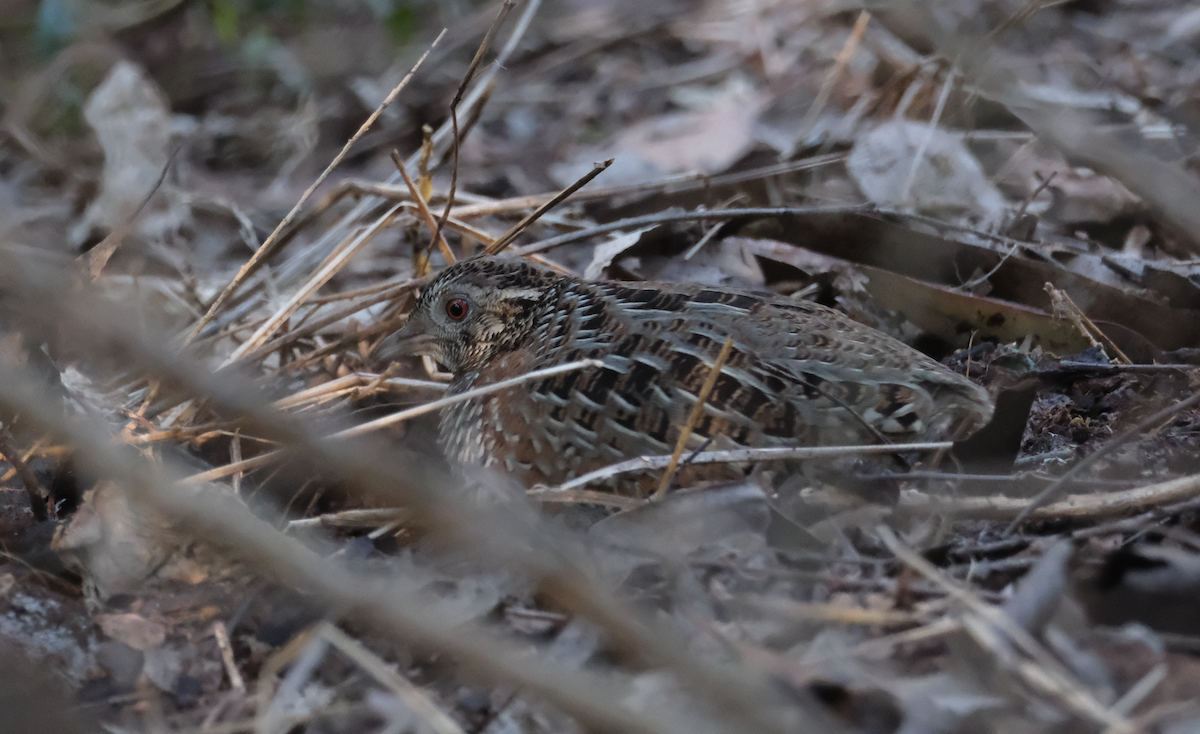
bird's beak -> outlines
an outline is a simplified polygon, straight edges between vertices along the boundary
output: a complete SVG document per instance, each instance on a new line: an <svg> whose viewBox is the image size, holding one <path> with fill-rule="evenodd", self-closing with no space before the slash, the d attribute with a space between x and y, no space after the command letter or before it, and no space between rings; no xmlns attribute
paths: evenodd
<svg viewBox="0 0 1200 734"><path fill-rule="evenodd" d="M399 357L410 356L431 355L435 339L432 335L420 330L419 326L410 322L403 327L386 338L375 351L374 357L380 360L391 360Z"/></svg>

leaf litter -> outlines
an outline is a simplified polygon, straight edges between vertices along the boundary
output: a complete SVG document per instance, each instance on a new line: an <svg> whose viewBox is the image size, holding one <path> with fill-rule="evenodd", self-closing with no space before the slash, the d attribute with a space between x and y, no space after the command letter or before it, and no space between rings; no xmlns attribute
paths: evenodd
<svg viewBox="0 0 1200 734"><path fill-rule="evenodd" d="M25 52L33 31L0 30L9 64L0 152L2 387L6 459L0 505L0 645L58 678L25 695L22 681L0 681L17 726L68 731L505 731L1185 732L1198 726L1199 413L1188 400L1199 386L1194 162L1195 14L1171 2L895 4L872 13L834 2L541 4L533 1L422 11L418 42L389 39L381 8L309 7L310 16L205 3L131 18L99 9L83 25L106 37L66 34L50 60ZM914 345L984 384L1001 402L1007 427L899 475L851 463L843 476L786 478L802 512L787 514L757 480L707 487L701 458L662 502L612 501L595 486L527 489L490 476L465 489L439 460L431 409L398 421L387 416L433 399L444 384L419 361L380 365L370 356L447 257L430 232L438 228L457 259L511 236L512 250L588 276L736 284L826 303ZM450 123L447 109L489 27L496 32ZM539 218L529 216L608 157L613 165ZM44 493L53 517L37 521L27 492ZM108 234L98 268L79 256ZM397 100L351 137L389 90ZM350 139L343 163L319 175Z"/></svg>

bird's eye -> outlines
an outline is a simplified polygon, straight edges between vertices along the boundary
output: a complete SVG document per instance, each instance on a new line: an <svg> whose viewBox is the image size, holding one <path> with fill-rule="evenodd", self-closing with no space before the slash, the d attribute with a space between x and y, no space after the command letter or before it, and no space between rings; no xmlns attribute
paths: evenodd
<svg viewBox="0 0 1200 734"><path fill-rule="evenodd" d="M468 302L462 298L454 298L447 302L445 308L447 316L454 321L459 321L466 317L469 310Z"/></svg>

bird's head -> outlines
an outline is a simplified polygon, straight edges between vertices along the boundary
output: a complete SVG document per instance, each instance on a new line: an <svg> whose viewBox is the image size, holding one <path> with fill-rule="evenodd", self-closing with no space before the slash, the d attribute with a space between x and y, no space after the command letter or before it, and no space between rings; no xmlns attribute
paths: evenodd
<svg viewBox="0 0 1200 734"><path fill-rule="evenodd" d="M539 314L556 299L555 279L561 277L545 268L514 258L478 257L459 262L447 268L424 290L404 326L385 340L375 354L378 358L388 360L407 355L430 356L455 374L479 370L497 357L521 347L530 337Z"/></svg>

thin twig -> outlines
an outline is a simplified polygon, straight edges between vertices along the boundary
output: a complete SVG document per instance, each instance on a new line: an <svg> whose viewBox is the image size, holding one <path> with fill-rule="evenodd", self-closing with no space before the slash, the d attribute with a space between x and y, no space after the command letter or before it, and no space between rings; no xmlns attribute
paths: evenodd
<svg viewBox="0 0 1200 734"><path fill-rule="evenodd" d="M21 457L22 461L27 462L32 458L46 458L66 455L70 453L69 447L58 445L44 446L45 438L39 438L30 448L23 452ZM0 476L0 484L9 481L17 474L17 469L11 468Z"/></svg>
<svg viewBox="0 0 1200 734"><path fill-rule="evenodd" d="M213 625L212 630L220 651L223 664L232 689L243 696L246 692L246 685L236 664L228 632L224 623L218 620Z"/></svg>
<svg viewBox="0 0 1200 734"><path fill-rule="evenodd" d="M952 289L957 291L968 293L981 284L985 282L1001 268L1023 243L1019 241L1014 240L1009 247L1007 251L1003 253L994 267L987 272L969 280Z"/></svg>
<svg viewBox="0 0 1200 734"><path fill-rule="evenodd" d="M408 188L389 183L352 180L344 180L333 186L329 194L311 210L302 217L295 220L291 228L280 237L278 247L282 248L305 227L310 224L336 202L350 195L376 197L383 200L402 201L405 207L416 210L415 203L408 201ZM447 227L469 237L487 242L491 241L492 237L484 237L479 231L466 225L457 218L459 210L465 210L468 216L477 216L471 206L462 206L452 211ZM411 157L405 165L411 165Z"/></svg>
<svg viewBox="0 0 1200 734"><path fill-rule="evenodd" d="M724 228L727 222L718 222L710 227L691 248L686 251L683 256L683 260L689 260L693 257Z"/></svg>
<svg viewBox="0 0 1200 734"><path fill-rule="evenodd" d="M580 489L570 489L559 491L547 491L536 488L527 491L527 496L536 501L545 503L566 504L585 504L596 505L621 510L629 510L645 505L645 500L616 494L612 492Z"/></svg>
<svg viewBox="0 0 1200 734"><path fill-rule="evenodd" d="M961 622L956 619L946 617L920 627L867 640L851 647L834 652L805 657L799 664L802 670L818 669L829 663L844 664L844 661L858 657L875 657L889 652L898 645L924 642L960 632L962 628Z"/></svg>
<svg viewBox="0 0 1200 734"><path fill-rule="evenodd" d="M1057 364L1056 369L1044 371L1043 374L1070 370L1075 371L1088 372L1101 375L1113 375L1123 373L1141 373L1150 374L1173 371L1180 372L1188 372L1200 369L1200 365L1190 364L1098 364L1065 360Z"/></svg>
<svg viewBox="0 0 1200 734"><path fill-rule="evenodd" d="M956 70L952 65L946 72L946 78L943 84L932 115L928 123L923 137L913 156L913 160L904 182L899 198L900 202L907 202L922 162L937 130L938 125L951 89L952 89Z"/></svg>
<svg viewBox="0 0 1200 734"><path fill-rule="evenodd" d="M694 173L673 175L648 182L590 189L576 193L575 200L593 200L629 196L657 191L668 191L674 195L702 189L707 190L835 164L845 160L846 153L833 153L716 176ZM544 193L514 197L508 199L459 205L452 212L453 217L472 218L539 206L557 195Z"/></svg>
<svg viewBox="0 0 1200 734"><path fill-rule="evenodd" d="M382 525L413 517L411 513L401 508L369 508L365 509L352 509L292 520L285 525L288 531L321 527L326 528L376 528Z"/></svg>
<svg viewBox="0 0 1200 734"><path fill-rule="evenodd" d="M742 217L776 217L780 216L863 212L869 209L869 205L854 205L842 207L777 207L700 210L689 212L669 212L628 218L557 236L512 249L512 256L526 256L615 231L640 228L650 225L682 222L727 220Z"/></svg>
<svg viewBox="0 0 1200 734"><path fill-rule="evenodd" d="M1006 252L1001 256L996 265L987 272L954 288L961 292L969 292L979 285L985 282L1001 268L1023 243L1015 239L1010 243ZM1019 221L1024 215L1029 205L1055 178L1057 171L1053 171L1044 179L1038 185L1022 202L1012 219L1013 222ZM993 182L1001 177L995 176Z"/></svg>
<svg viewBox="0 0 1200 734"><path fill-rule="evenodd" d="M601 163L596 163L591 171L569 186L519 222L503 235L486 248L484 254L491 255L499 253L527 228L545 214L588 183L611 166L615 159L609 159Z"/></svg>
<svg viewBox="0 0 1200 734"><path fill-rule="evenodd" d="M106 264L131 231L145 209L160 189L183 143L179 143L174 147L154 184L133 212L122 222L108 233L98 244L76 259L77 263L83 265L90 281L94 282L98 280Z"/></svg>
<svg viewBox="0 0 1200 734"><path fill-rule="evenodd" d="M1194 501L1200 496L1200 475L1190 475L1184 477L1135 488L1109 492L1070 495L1059 502L1049 505L1034 505L1032 499L1017 498L1000 495L985 497L941 497L915 492L905 492L896 508L898 512L938 513L963 518L976 518L1001 520L1025 515L1020 520L1043 519L1084 521L1120 515L1148 508L1159 508L1164 513L1179 503Z"/></svg>
<svg viewBox="0 0 1200 734"><path fill-rule="evenodd" d="M1022 7L991 30L983 39L983 44L990 45L1002 34L1014 27L1021 24L1040 11L1063 4L1070 0L1026 0Z"/></svg>
<svg viewBox="0 0 1200 734"><path fill-rule="evenodd" d="M378 384L375 388L408 388L423 389L444 392L446 385L429 381L406 378L390 377L383 379L384 375L365 372L356 372L291 394L272 403L273 407L283 410L328 400L358 389Z"/></svg>
<svg viewBox="0 0 1200 734"><path fill-rule="evenodd" d="M393 149L390 154L393 162L409 190L411 196L427 226L430 230L432 236L448 265L452 265L456 262L456 258L451 250L418 187L407 173L404 162L397 149Z"/></svg>
<svg viewBox="0 0 1200 734"><path fill-rule="evenodd" d="M950 482L970 482L1003 484L1036 482L1047 484L1056 478L1033 472L1023 472L1014 474L996 475L916 470L918 471L907 471L902 474L883 474L858 477L856 480L865 482L905 480L932 480ZM1099 486L1128 487L1136 483L1135 480L1088 480L1074 479L1075 483L1087 482L1091 486Z"/></svg>
<svg viewBox="0 0 1200 734"><path fill-rule="evenodd" d="M818 118L827 103L835 85L843 70L854 54L865 33L872 14L866 10L862 10L845 42L835 58L833 66L825 77L800 127L799 133L796 137L796 145L802 145L815 126Z"/></svg>
<svg viewBox="0 0 1200 734"><path fill-rule="evenodd" d="M586 359L535 371L513 378L433 401L417 407L385 416L332 434L330 438L341 439L362 435L436 410L543 378L588 367L602 367L601 361ZM283 451L271 451L234 464L230 464L190 476L183 480L188 483L203 483L260 467L282 458Z"/></svg>
<svg viewBox="0 0 1200 734"><path fill-rule="evenodd" d="M661 500L674 477L681 456L691 435L703 412L704 407L733 348L734 338L730 335L725 341L698 394L694 405L682 429L669 463L653 496L654 500Z"/></svg>
<svg viewBox="0 0 1200 734"><path fill-rule="evenodd" d="M505 19L514 6L513 0L504 0L496 18L489 27L476 52L449 107L453 133L451 144L452 161L451 182L443 214L437 225L434 235L435 241L441 233L449 218L454 203L457 187L459 160L459 149L461 142L459 130L457 111L466 89L474 77L494 38Z"/></svg>
<svg viewBox="0 0 1200 734"><path fill-rule="evenodd" d="M464 730L447 714L434 703L427 694L397 672L360 642L346 634L329 622L321 622L317 628L317 634L354 661L378 682L389 689L436 734L465 734Z"/></svg>
<svg viewBox="0 0 1200 734"><path fill-rule="evenodd" d="M918 613L896 610L871 609L852 605L824 602L802 602L783 596L769 596L757 594L747 594L732 603L738 607L745 607L763 613L790 620L833 622L854 625L910 625L928 622L928 612Z"/></svg>
<svg viewBox="0 0 1200 734"><path fill-rule="evenodd" d="M1167 678L1168 666L1164 663L1160 663L1150 670L1136 683L1125 692L1117 702L1112 705L1111 710L1115 713L1122 716L1128 716L1153 692L1155 688Z"/></svg>
<svg viewBox="0 0 1200 734"><path fill-rule="evenodd" d="M667 190L674 195L702 189L707 190L837 164L846 158L846 153L834 153L715 176L694 173L669 176L649 182L576 191L572 196L575 201L590 201ZM473 219L541 206L560 194L550 193L519 196L496 200L464 192L456 195L456 200L463 202L453 208L447 226L486 243L493 241L490 236L485 241L476 230L466 230L459 220ZM408 189L392 183L355 180L344 180L335 185L321 202L293 222L293 226L280 239L286 240L342 198L351 195L368 195L391 200L404 199ZM583 226L564 220L557 220L560 226ZM411 166L418 162L411 155L405 165ZM440 195L433 195L431 201L440 199ZM993 237L987 233L978 233L985 237ZM339 296L349 298L348 292Z"/></svg>

